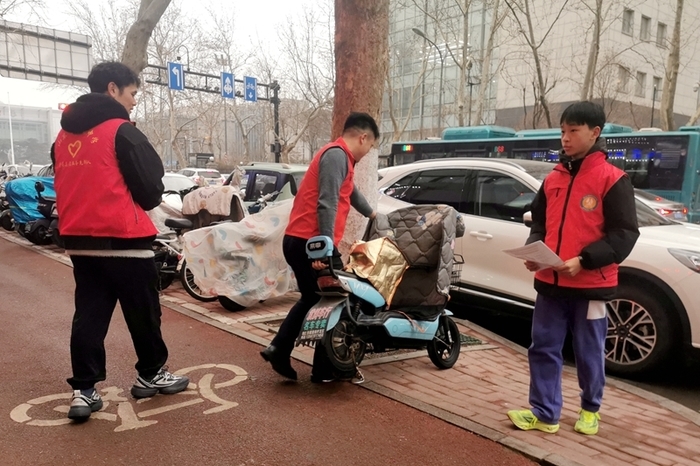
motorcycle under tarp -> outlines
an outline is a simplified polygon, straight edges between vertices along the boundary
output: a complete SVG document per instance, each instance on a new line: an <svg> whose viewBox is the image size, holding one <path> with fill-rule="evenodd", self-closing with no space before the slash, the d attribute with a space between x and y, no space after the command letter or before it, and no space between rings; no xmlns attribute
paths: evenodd
<svg viewBox="0 0 700 466"><path fill-rule="evenodd" d="M5 186L6 198L10 206L13 218L17 224L25 224L37 220L46 218L38 211L38 206L37 193L35 185L37 181L41 181L44 185L45 189L43 196L49 198L55 198L54 181L54 177L23 177L8 182Z"/></svg>

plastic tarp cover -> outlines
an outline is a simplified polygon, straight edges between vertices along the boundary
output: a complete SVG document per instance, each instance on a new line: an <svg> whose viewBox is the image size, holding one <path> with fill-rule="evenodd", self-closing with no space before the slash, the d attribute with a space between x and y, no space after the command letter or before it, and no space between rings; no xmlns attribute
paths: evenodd
<svg viewBox="0 0 700 466"><path fill-rule="evenodd" d="M42 195L47 198L55 198L54 181L54 177L22 177L11 181L7 182L5 186L6 198L9 204L15 222L23 224L36 220L45 218L37 210L38 203L37 198L37 192L35 188L35 183L40 180L44 185L45 189Z"/></svg>
<svg viewBox="0 0 700 466"><path fill-rule="evenodd" d="M220 296L225 296L242 306L248 307L262 300L284 295L289 291L296 290L296 282L291 269L286 262L283 254L282 245L285 230L288 223L293 201L287 200L269 206L260 212L246 217L239 222L228 222L198 229L188 232L184 235L184 254L194 276L195 282L203 291Z"/></svg>

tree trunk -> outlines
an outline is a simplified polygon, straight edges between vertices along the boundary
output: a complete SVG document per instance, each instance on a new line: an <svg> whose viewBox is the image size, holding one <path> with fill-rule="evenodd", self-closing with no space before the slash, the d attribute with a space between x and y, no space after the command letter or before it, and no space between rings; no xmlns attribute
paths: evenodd
<svg viewBox="0 0 700 466"><path fill-rule="evenodd" d="M681 25L684 0L677 0L677 6L675 18L674 27L669 53L666 64L666 71L662 89L662 95L660 107L660 114L662 129L666 131L671 131L675 129L674 114L674 110L673 112L680 58Z"/></svg>
<svg viewBox="0 0 700 466"><path fill-rule="evenodd" d="M596 0L596 8L594 13L593 36L591 41L587 66L583 84L580 96L580 100L592 100L593 94L595 73L599 53L602 17L602 12L603 0Z"/></svg>
<svg viewBox="0 0 700 466"><path fill-rule="evenodd" d="M547 91L544 80L541 62L539 54L539 47L535 46L536 40L530 10L529 0L525 0L526 19L527 19L531 47L535 64L537 78L538 98L541 108L545 115L548 129L552 127L552 122L546 96Z"/></svg>
<svg viewBox="0 0 700 466"><path fill-rule="evenodd" d="M335 0L335 60L336 66L335 99L332 121L332 139L341 136L345 120L352 111L367 112L379 121L388 60L389 0ZM356 167L355 176L356 185L372 205L376 205L377 187L378 150L372 149L369 155ZM348 220L344 239L339 246L342 253L347 254L351 244L361 236L366 220L353 210Z"/></svg>
<svg viewBox="0 0 700 466"><path fill-rule="evenodd" d="M138 16L136 21L130 28L127 35L121 61L137 73L140 74L147 65L147 46L154 29L162 16L171 2L171 0L141 0Z"/></svg>
<svg viewBox="0 0 700 466"><path fill-rule="evenodd" d="M462 12L463 25L462 26L462 51L459 81L459 86L457 94L458 126L461 127L465 126L464 121L465 110L464 107L466 88L469 83L467 75L470 71L472 66L470 53L469 34L469 16L470 0L465 0ZM469 112L471 112L471 100L469 103Z"/></svg>

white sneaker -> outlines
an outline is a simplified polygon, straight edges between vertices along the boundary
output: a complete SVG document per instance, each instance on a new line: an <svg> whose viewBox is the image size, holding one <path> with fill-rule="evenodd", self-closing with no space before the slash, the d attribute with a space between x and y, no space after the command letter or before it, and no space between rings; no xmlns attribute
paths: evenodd
<svg viewBox="0 0 700 466"><path fill-rule="evenodd" d="M67 417L74 420L81 421L87 420L90 416L92 412L99 411L103 406L103 402L100 396L94 388L90 390L74 390L71 400L70 408Z"/></svg>
<svg viewBox="0 0 700 466"><path fill-rule="evenodd" d="M151 380L146 380L139 375L131 389L132 396L136 398L145 398L154 396L158 393L165 394L173 394L178 393L186 389L189 383L189 378L184 376L177 376L167 371L167 367L163 367L159 371Z"/></svg>

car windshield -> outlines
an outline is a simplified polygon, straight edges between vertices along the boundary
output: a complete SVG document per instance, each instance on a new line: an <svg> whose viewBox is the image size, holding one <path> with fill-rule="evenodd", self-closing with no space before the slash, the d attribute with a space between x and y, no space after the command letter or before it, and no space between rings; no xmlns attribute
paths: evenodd
<svg viewBox="0 0 700 466"><path fill-rule="evenodd" d="M551 173L551 172L556 165L555 163L540 162L518 161L515 162L522 167L529 174L540 182L544 181L545 177Z"/></svg>
<svg viewBox="0 0 700 466"><path fill-rule="evenodd" d="M639 227L668 225L677 223L659 214L658 212L637 199L635 199L638 223Z"/></svg>
<svg viewBox="0 0 700 466"><path fill-rule="evenodd" d="M196 184L191 180L189 178L177 176L164 176L163 178L163 182L166 191L181 191L190 188Z"/></svg>
<svg viewBox="0 0 700 466"><path fill-rule="evenodd" d="M298 172L292 174L293 178L294 178L295 184L297 188L298 189L301 184L302 181L306 172Z"/></svg>
<svg viewBox="0 0 700 466"><path fill-rule="evenodd" d="M635 195L645 200L657 202L664 201L669 201L666 199L656 195L639 189L635 189Z"/></svg>

